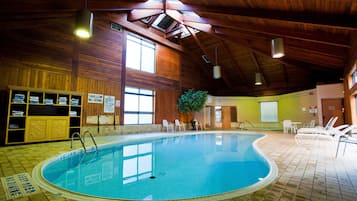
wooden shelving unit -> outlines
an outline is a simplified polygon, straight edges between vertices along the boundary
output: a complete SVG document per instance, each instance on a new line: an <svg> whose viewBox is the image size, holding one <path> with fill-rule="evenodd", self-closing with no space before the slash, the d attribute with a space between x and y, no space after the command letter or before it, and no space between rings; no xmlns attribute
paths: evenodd
<svg viewBox="0 0 357 201"><path fill-rule="evenodd" d="M80 132L81 127L82 109L82 94L77 92L50 90L46 90L13 86L9 86L9 91L5 94L8 98L4 104L7 105L6 122L6 128L3 128L2 135L3 144L14 144L45 141L69 139L71 134L75 132Z"/></svg>

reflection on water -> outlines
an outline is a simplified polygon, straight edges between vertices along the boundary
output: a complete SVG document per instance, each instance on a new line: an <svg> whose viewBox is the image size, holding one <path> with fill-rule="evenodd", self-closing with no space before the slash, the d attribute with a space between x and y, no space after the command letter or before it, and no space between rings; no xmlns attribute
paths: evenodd
<svg viewBox="0 0 357 201"><path fill-rule="evenodd" d="M263 135L253 134L244 135L238 134L203 134L195 135L178 136L160 139L150 142L133 143L126 145L120 145L101 147L98 153L82 154L68 154L49 164L43 170L44 177L56 185L68 190L97 196L113 198L142 199L150 200L155 199L176 199L210 195L235 190L255 183L268 175L269 169L267 162L253 149L252 142Z"/></svg>

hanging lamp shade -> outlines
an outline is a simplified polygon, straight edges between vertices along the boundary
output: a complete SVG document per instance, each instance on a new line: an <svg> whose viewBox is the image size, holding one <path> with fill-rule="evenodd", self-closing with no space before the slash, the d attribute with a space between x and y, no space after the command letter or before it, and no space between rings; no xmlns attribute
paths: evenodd
<svg viewBox="0 0 357 201"><path fill-rule="evenodd" d="M218 47L216 47L215 50L215 54L216 64L213 68L213 78L216 79L220 79L221 77L221 68L218 64Z"/></svg>
<svg viewBox="0 0 357 201"><path fill-rule="evenodd" d="M82 9L84 10L79 11L77 15L76 23L74 33L78 37L86 39L91 37L92 36L93 22L93 13L87 9Z"/></svg>
<svg viewBox="0 0 357 201"><path fill-rule="evenodd" d="M281 38L275 38L277 39L273 39L271 44L271 48L272 58L280 58L284 56L285 55L284 52L284 48L283 39Z"/></svg>
<svg viewBox="0 0 357 201"><path fill-rule="evenodd" d="M221 78L221 67L219 65L215 65L213 68L213 77L214 79L218 79Z"/></svg>
<svg viewBox="0 0 357 201"><path fill-rule="evenodd" d="M257 72L256 74L255 72L255 85L262 85L261 73Z"/></svg>

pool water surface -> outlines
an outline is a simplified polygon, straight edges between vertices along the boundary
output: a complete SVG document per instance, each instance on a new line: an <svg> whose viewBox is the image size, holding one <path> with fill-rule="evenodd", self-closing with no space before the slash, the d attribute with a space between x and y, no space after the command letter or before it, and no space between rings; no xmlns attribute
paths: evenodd
<svg viewBox="0 0 357 201"><path fill-rule="evenodd" d="M217 195L236 191L240 189L245 189L258 184L272 175L271 165L253 145L254 141L265 136L261 134L213 133L173 136L151 140L136 141L123 144L122 143L100 146L98 152L93 151L85 154L81 151L70 152L49 160L42 167L42 175L45 180L61 189L90 196L113 199L152 200L162 200L185 199Z"/></svg>

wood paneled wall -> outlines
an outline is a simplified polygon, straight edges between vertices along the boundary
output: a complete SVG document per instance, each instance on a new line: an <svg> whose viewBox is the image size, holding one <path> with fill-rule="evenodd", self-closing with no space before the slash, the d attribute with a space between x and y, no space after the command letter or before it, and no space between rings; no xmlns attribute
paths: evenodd
<svg viewBox="0 0 357 201"><path fill-rule="evenodd" d="M93 37L88 40L80 40L73 36L74 17L66 17L54 23L54 21L45 17L40 25L22 27L18 26L0 32L0 72L1 76L0 83L0 89L6 89L8 85L13 85L36 88L83 92L84 96L83 117L83 125L87 125L85 121L87 116L104 114L102 104L87 104L87 93L94 93L114 96L120 100L122 90L121 81L123 60L121 55L125 49L123 42L126 34L125 30L120 32L112 30L110 26L110 19L105 12L94 13L94 24ZM181 93L183 82L185 88L198 88L202 85L201 78L201 72L192 70L194 65L179 52L157 43L157 57L156 61L157 69L157 74L149 74L131 70L126 70L126 85L149 88L156 91L155 118L155 123L160 123L164 117L171 121L180 116L177 110L177 99ZM115 109L116 114L120 114L120 108Z"/></svg>

